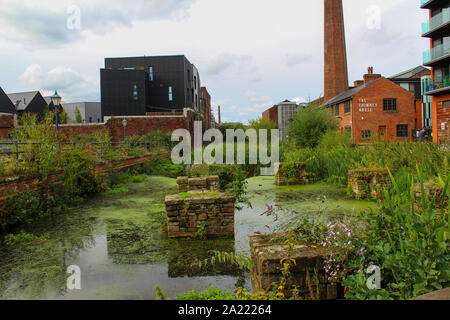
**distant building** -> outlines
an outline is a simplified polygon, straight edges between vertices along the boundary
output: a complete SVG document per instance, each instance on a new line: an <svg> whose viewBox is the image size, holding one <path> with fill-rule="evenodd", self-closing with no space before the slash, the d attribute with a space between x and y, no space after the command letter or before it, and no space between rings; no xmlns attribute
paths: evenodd
<svg viewBox="0 0 450 320"><path fill-rule="evenodd" d="M14 105L2 88L0 86L0 113L13 114L15 113L15 109Z"/></svg>
<svg viewBox="0 0 450 320"><path fill-rule="evenodd" d="M46 101L39 91L34 91L30 92L25 92L8 94L9 99L13 104L15 108L17 113L19 116L26 112L29 113L42 114L48 106Z"/></svg>
<svg viewBox="0 0 450 320"><path fill-rule="evenodd" d="M201 112L201 85L199 72L196 68L184 55L176 56L133 57L125 58L105 58L105 68L101 70L101 96L102 116L143 115L150 112L159 112L163 113L172 112L182 112L185 107Z"/></svg>
<svg viewBox="0 0 450 320"><path fill-rule="evenodd" d="M429 98L423 96L423 91L422 78L430 76L431 72L430 70L421 66L416 67L390 77L389 79L403 88L413 93L415 97L415 129L420 129L424 127L431 129L432 128L431 105L429 102Z"/></svg>
<svg viewBox="0 0 450 320"><path fill-rule="evenodd" d="M284 141L288 139L288 128L290 123L294 117L296 112L298 108L297 104L288 100L284 100L286 101L281 102L273 107L263 112L263 118L268 119L276 123L280 130L280 140Z"/></svg>
<svg viewBox="0 0 450 320"><path fill-rule="evenodd" d="M211 105L211 97L209 93L205 87L202 87L201 90L202 96L201 103L202 109L201 111L203 115L204 119L205 126L204 127L205 130L211 128L212 128L211 121L212 116Z"/></svg>
<svg viewBox="0 0 450 320"><path fill-rule="evenodd" d="M336 96L328 101L325 106L329 108L339 120L341 133L347 133L351 135L355 141L360 143L369 141L373 138L383 138L389 141L398 141L409 140L412 136L412 131L416 126L415 121L416 115L414 111L415 105L415 97L414 93L385 78L378 74L373 74L373 68L370 67L367 74L364 75L364 80L356 81L354 87Z"/></svg>
<svg viewBox="0 0 450 320"><path fill-rule="evenodd" d="M424 94L432 97L433 142L450 141L450 44L450 2L447 0L421 0L421 8L429 10L429 19L422 24L422 37L430 39L430 49L423 53L423 65L432 69L430 78L424 79Z"/></svg>
<svg viewBox="0 0 450 320"><path fill-rule="evenodd" d="M76 116L75 111L78 107L78 109L82 118L83 122L88 123L98 123L102 122L101 109L101 103L97 102L80 102L76 103L62 103L62 107L66 112L68 116L68 123L76 123Z"/></svg>

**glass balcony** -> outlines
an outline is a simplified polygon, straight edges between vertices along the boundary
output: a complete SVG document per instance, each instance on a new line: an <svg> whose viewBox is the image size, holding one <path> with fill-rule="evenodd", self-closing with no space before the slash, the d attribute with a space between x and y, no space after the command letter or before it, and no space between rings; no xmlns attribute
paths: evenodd
<svg viewBox="0 0 450 320"><path fill-rule="evenodd" d="M433 61L448 55L450 55L450 42L444 42L444 43L424 52L423 55L423 63L426 64Z"/></svg>
<svg viewBox="0 0 450 320"><path fill-rule="evenodd" d="M428 93L428 92L441 89L448 88L450 87L450 76L446 76L441 79L438 79L434 81L429 80L427 81L423 81L423 89L424 93Z"/></svg>
<svg viewBox="0 0 450 320"><path fill-rule="evenodd" d="M422 34L425 34L432 31L437 29L447 23L450 22L450 8L444 8L442 12L432 18L428 21L424 22L422 25Z"/></svg>

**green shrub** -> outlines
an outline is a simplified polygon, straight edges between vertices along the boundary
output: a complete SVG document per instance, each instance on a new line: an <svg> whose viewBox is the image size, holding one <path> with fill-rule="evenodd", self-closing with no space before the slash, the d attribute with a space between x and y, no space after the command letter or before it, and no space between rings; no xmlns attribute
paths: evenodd
<svg viewBox="0 0 450 320"><path fill-rule="evenodd" d="M177 295L177 299L180 300L188 300L192 301L197 300L235 300L235 295L228 291L223 293L222 289L209 287L207 290L200 292L193 290L186 293L181 294Z"/></svg>
<svg viewBox="0 0 450 320"><path fill-rule="evenodd" d="M319 144L322 137L327 131L335 131L338 127L336 118L329 110L315 107L309 106L305 108L299 108L289 126L288 133L289 131L289 139L299 146L304 148L307 147L314 148Z"/></svg>

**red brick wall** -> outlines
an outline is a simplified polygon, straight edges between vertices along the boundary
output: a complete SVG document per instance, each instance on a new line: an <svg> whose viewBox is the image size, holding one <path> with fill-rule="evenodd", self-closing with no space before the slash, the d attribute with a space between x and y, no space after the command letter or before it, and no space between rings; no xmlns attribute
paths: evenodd
<svg viewBox="0 0 450 320"><path fill-rule="evenodd" d="M8 133L14 126L14 115L10 114L4 114L0 113L0 138L6 138L8 137Z"/></svg>
<svg viewBox="0 0 450 320"><path fill-rule="evenodd" d="M113 142L119 142L124 140L124 129L122 121L125 118L127 119L126 135L129 137L137 135L147 134L159 130L165 133L171 132L177 129L186 129L193 133L194 123L195 118L194 117L192 111L188 111L186 116L182 113L150 113L145 116L132 117L116 117L109 119L106 123L92 124L82 124L60 125L59 129L61 133L67 137L82 135L91 135L106 128L110 132ZM5 129L6 136L10 129ZM3 130L0 127L0 138ZM12 125L10 128L14 125L12 119Z"/></svg>
<svg viewBox="0 0 450 320"><path fill-rule="evenodd" d="M450 123L450 108L443 108L443 102L449 100L450 100L450 94L439 96L434 96L433 99L433 106L432 104L433 110L432 109L433 117L433 141L438 143L440 139L450 139L450 133L449 129ZM444 131L442 126L443 122L445 125Z"/></svg>
<svg viewBox="0 0 450 320"><path fill-rule="evenodd" d="M278 112L278 106L275 106L263 112L262 116L263 118L268 119L275 122L278 126L279 125Z"/></svg>
<svg viewBox="0 0 450 320"><path fill-rule="evenodd" d="M381 78L366 88L354 95L351 106L352 113L344 114L344 103L340 103L340 117L343 119L340 121L341 131L344 131L345 126L352 126L352 135L358 143L368 142L362 139L362 130L371 130L372 137L377 137L379 132L380 127L386 126L386 139L389 141L404 141L409 139L401 138L397 138L397 124L407 124L409 127L409 138L411 138L411 130L414 129L414 121L415 117L414 108L415 101L412 93L404 89L387 79ZM383 98L397 98L397 112L383 112ZM359 100L369 104L377 104L377 106L372 108L372 112L359 112Z"/></svg>

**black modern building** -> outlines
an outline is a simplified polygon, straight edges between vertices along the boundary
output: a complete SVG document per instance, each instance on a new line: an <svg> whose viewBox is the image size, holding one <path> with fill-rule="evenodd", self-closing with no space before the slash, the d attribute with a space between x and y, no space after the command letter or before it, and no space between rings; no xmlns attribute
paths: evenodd
<svg viewBox="0 0 450 320"><path fill-rule="evenodd" d="M15 109L14 105L6 94L0 86L0 113L14 114L15 113Z"/></svg>
<svg viewBox="0 0 450 320"><path fill-rule="evenodd" d="M133 57L125 58L105 58L105 68L100 70L101 87L102 116L144 115L148 112L181 112L185 108L190 108L201 112L201 90L200 77L197 69L184 55L174 56Z"/></svg>

